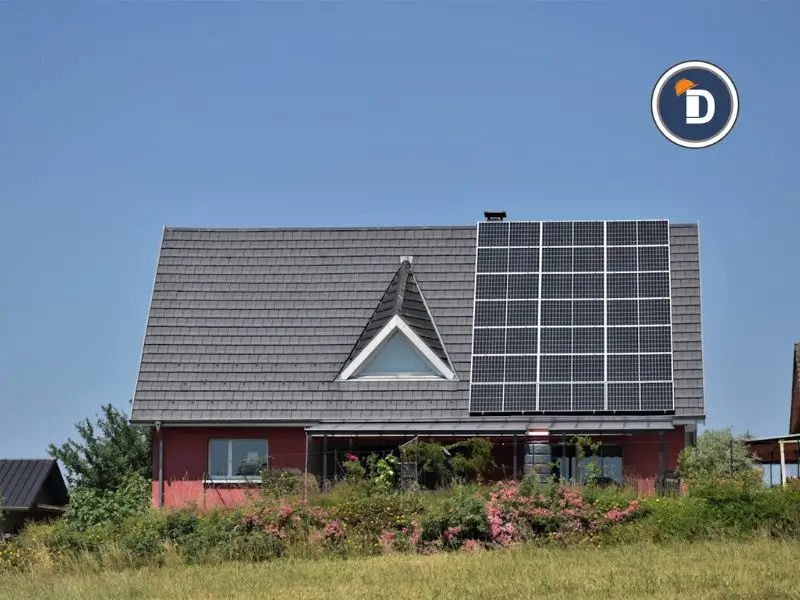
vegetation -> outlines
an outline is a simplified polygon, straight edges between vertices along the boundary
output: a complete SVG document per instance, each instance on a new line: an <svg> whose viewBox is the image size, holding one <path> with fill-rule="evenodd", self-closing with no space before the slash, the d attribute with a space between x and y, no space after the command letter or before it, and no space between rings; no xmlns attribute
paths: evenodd
<svg viewBox="0 0 800 600"><path fill-rule="evenodd" d="M59 447L51 443L47 449L50 456L60 461L66 471L66 478L70 486L103 492L123 485L128 475L137 474L144 478L149 478L151 461L150 428L131 425L128 421L126 415L108 403L101 407L101 414L94 425L88 418L76 424L76 429L81 439L77 442L70 438Z"/></svg>
<svg viewBox="0 0 800 600"><path fill-rule="evenodd" d="M389 592L398 597L463 597L464 584L448 570L469 569L473 589L483 589L488 581L498 588L484 597L507 597L535 580L548 597L584 597L591 592L623 597L680 597L681 584L669 588L621 575L631 560L639 564L641 556L671 556L676 569L686 568L677 549L698 555L691 568L705 556L719 555L714 562L696 571L693 598L788 598L781 587L765 596L758 587L746 587L743 569L771 564L759 558L784 553L782 542L800 540L800 484L793 483L785 488L765 489L745 456L737 460L737 443L716 435L708 438L695 454L686 451L680 460L690 486L688 495L671 498L640 498L630 489L592 485L575 486L553 479L542 482L537 475L528 475L520 482L480 483L492 460L485 444L468 441L446 448L432 444L417 444L414 451L430 475L441 467L456 483L436 491L398 491L398 460L392 455L362 459L346 456L346 479L323 493L298 470L264 472L261 493L236 509L155 511L149 506L149 481L134 472L121 477L119 486L106 491L79 486L63 519L53 524L31 525L12 543L0 544L0 571L12 578L15 597L45 597L50 585L72 586L81 597L136 595L127 576L108 574L133 568L162 569L171 575L149 573L143 582L171 576L186 586L170 597L191 597L201 588L200 597L219 597L222 587L194 588L193 565L215 566L222 581L242 567L222 566L231 562L276 562L277 566L260 567L258 573L271 573L280 583L267 588L297 598L331 593L347 583L362 582L353 597L378 597ZM323 592L308 585L308 574L301 585L279 575L302 564L308 573L350 573L341 580L329 575ZM252 595L253 570L224 592L226 598ZM720 593L698 591L697 583L725 565L732 574L712 578ZM65 573L101 573L105 586L95 593L82 576ZM518 569L503 564L501 580L488 573L497 560L518 561L527 556ZM727 471L721 463L719 446L734 447ZM343 557L365 557L383 554L372 562L330 562ZM442 573L420 589L418 572ZM581 439L581 452L595 452L593 440ZM758 552L757 559L738 554L740 546ZM554 588L540 573L548 572L563 586ZM672 579L660 571L654 574L660 583ZM50 574L40 582L25 573ZM373 575L389 571L389 564L396 569L384 579ZM619 557L620 563L604 562L608 555ZM466 553L481 553L480 557L456 558ZM588 548L604 547L603 553L590 552ZM744 562L731 567L736 555ZM514 547L514 554L496 551Z"/></svg>
<svg viewBox="0 0 800 600"><path fill-rule="evenodd" d="M445 447L437 443L420 441L403 448L402 461L417 463L419 485L427 489L435 489L446 487L454 482L463 483L481 482L495 466L492 456L492 443L484 438L471 438Z"/></svg>
<svg viewBox="0 0 800 600"><path fill-rule="evenodd" d="M354 600L386 600L488 598L502 600L518 598L526 590L535 590L537 596L559 600L595 600L600 597L621 600L681 600L688 597L699 600L789 600L800 597L796 582L796 545L759 539L745 542L720 541L656 546L644 544L606 548L599 552L592 548L548 549L529 548L511 552L447 553L434 556L390 555L355 561L327 560L281 560L260 565L225 564L213 566L183 566L174 562L171 550L164 567L139 571L107 571L85 562L58 574L45 568L35 573L4 574L0 598L83 600L112 600L126 598L149 598L162 600L215 599L243 600L257 597L267 599L321 600L347 598Z"/></svg>
<svg viewBox="0 0 800 600"><path fill-rule="evenodd" d="M722 430L709 430L698 436L696 445L684 448L679 458L678 469L682 477L688 481L710 480L735 476L744 473L750 473L756 468L756 464L746 445L748 435L734 435L730 429Z"/></svg>

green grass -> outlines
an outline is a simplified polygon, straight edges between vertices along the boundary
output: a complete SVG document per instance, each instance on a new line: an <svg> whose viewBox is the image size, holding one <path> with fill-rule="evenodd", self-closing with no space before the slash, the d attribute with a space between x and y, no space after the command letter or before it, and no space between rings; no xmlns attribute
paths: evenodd
<svg viewBox="0 0 800 600"><path fill-rule="evenodd" d="M347 560L281 560L269 563L187 567L176 564L157 569L91 573L76 565L71 574L36 572L21 574L0 573L0 598L82 600L127 598L180 600L245 599L249 598L308 600L337 599L355 600L456 599L515 599L533 597L557 600L653 599L734 600L800 599L796 561L797 545L761 539L747 542L726 541L675 545L632 545L607 548L557 549L529 548L473 554L457 553L428 556L399 555Z"/></svg>

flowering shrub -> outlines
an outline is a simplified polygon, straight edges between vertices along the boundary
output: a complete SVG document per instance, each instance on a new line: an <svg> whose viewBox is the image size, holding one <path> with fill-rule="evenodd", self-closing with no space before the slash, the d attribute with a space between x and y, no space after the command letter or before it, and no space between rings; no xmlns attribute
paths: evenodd
<svg viewBox="0 0 800 600"><path fill-rule="evenodd" d="M414 519L408 526L404 526L398 529L382 531L378 539L379 545L384 552L408 552L420 549L420 542L422 530L420 522Z"/></svg>
<svg viewBox="0 0 800 600"><path fill-rule="evenodd" d="M31 554L26 547L16 542L5 542L0 539L0 572L7 570L21 570L28 567L32 559Z"/></svg>
<svg viewBox="0 0 800 600"><path fill-rule="evenodd" d="M426 516L422 524L422 541L427 543L439 540L446 548L458 548L465 539L488 539L489 525L486 500L478 495L459 490L442 504L438 510Z"/></svg>
<svg viewBox="0 0 800 600"><path fill-rule="evenodd" d="M353 454L349 453L345 455L343 466L346 473L345 479L352 483L360 482L366 478L366 468L361 463L358 457Z"/></svg>
<svg viewBox="0 0 800 600"><path fill-rule="evenodd" d="M329 515L323 510L317 507L310 506L304 501L272 505L261 505L253 507L237 521L234 530L247 532L261 530L279 539L286 539L295 534L305 534L312 531L323 530L330 524L327 520Z"/></svg>
<svg viewBox="0 0 800 600"><path fill-rule="evenodd" d="M78 527L72 520L62 520L52 525L33 525L11 543L0 543L0 569L34 569L43 564L68 565L89 555L93 564L106 568L163 564L172 550L186 564L204 564L232 560L259 561L281 556L361 555L396 552L432 553L447 550L470 552L509 547L521 542L552 543L690 540L721 536L732 537L762 533L788 539L800 539L800 491L779 489L755 491L711 497L656 498L639 501L628 492L523 480L521 484L505 482L489 487L458 487L445 494L423 495L379 491L365 484L343 486L337 491L314 498L315 503L325 502L325 508L297 500L263 501L236 509L161 511L149 510L123 520ZM717 501L728 496L729 503Z"/></svg>
<svg viewBox="0 0 800 600"><path fill-rule="evenodd" d="M339 520L350 529L355 530L377 543L377 538L385 531L400 531L410 525L415 515L422 513L422 506L419 496L396 493L372 493L368 495L353 494L346 497L339 503L331 508L331 515Z"/></svg>
<svg viewBox="0 0 800 600"><path fill-rule="evenodd" d="M484 548L482 546L477 540L471 539L467 539L469 540L465 540L461 548L461 550L472 553L480 551Z"/></svg>
<svg viewBox="0 0 800 600"><path fill-rule="evenodd" d="M491 495L487 507L490 525L491 542L507 547L512 541L537 538L560 539L567 535L592 535L604 532L616 525L634 519L642 514L639 500L630 500L626 504L605 509L597 503L585 500L580 489L561 485L553 487L550 494L523 495L515 482L500 483Z"/></svg>

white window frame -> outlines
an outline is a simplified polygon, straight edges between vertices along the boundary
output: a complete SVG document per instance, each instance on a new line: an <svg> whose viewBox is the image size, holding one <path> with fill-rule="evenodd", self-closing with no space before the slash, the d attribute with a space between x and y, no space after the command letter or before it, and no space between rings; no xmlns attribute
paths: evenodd
<svg viewBox="0 0 800 600"><path fill-rule="evenodd" d="M439 358L402 318L395 315L341 373L339 380L366 380L370 381L381 380L454 380L455 374L444 361ZM416 374L408 374L364 376L359 376L359 372L367 366L393 334L404 335L437 375L428 376Z"/></svg>
<svg viewBox="0 0 800 600"><path fill-rule="evenodd" d="M232 475L233 470L233 451L232 453L233 442L263 442L265 447L265 458L267 469L269 466L269 443L267 438L211 438L208 442L207 469L207 482L257 482L261 481L261 475L246 476ZM227 442L227 476L213 475L211 466L212 456L212 445L216 442Z"/></svg>

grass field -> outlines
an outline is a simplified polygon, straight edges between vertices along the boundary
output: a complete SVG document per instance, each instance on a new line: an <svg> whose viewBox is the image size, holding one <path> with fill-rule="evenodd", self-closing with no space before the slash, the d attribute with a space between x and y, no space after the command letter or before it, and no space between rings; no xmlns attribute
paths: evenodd
<svg viewBox="0 0 800 600"><path fill-rule="evenodd" d="M312 561L284 560L260 564L232 564L196 567L168 566L163 569L98 573L50 574L0 574L0 598L77 600L146 599L293 599L399 600L428 598L441 600L536 598L574 600L683 599L756 600L800 598L796 544L760 540L751 542L720 542L670 546L636 545L597 549L521 549L470 554L459 553L424 556L388 556L365 559Z"/></svg>

